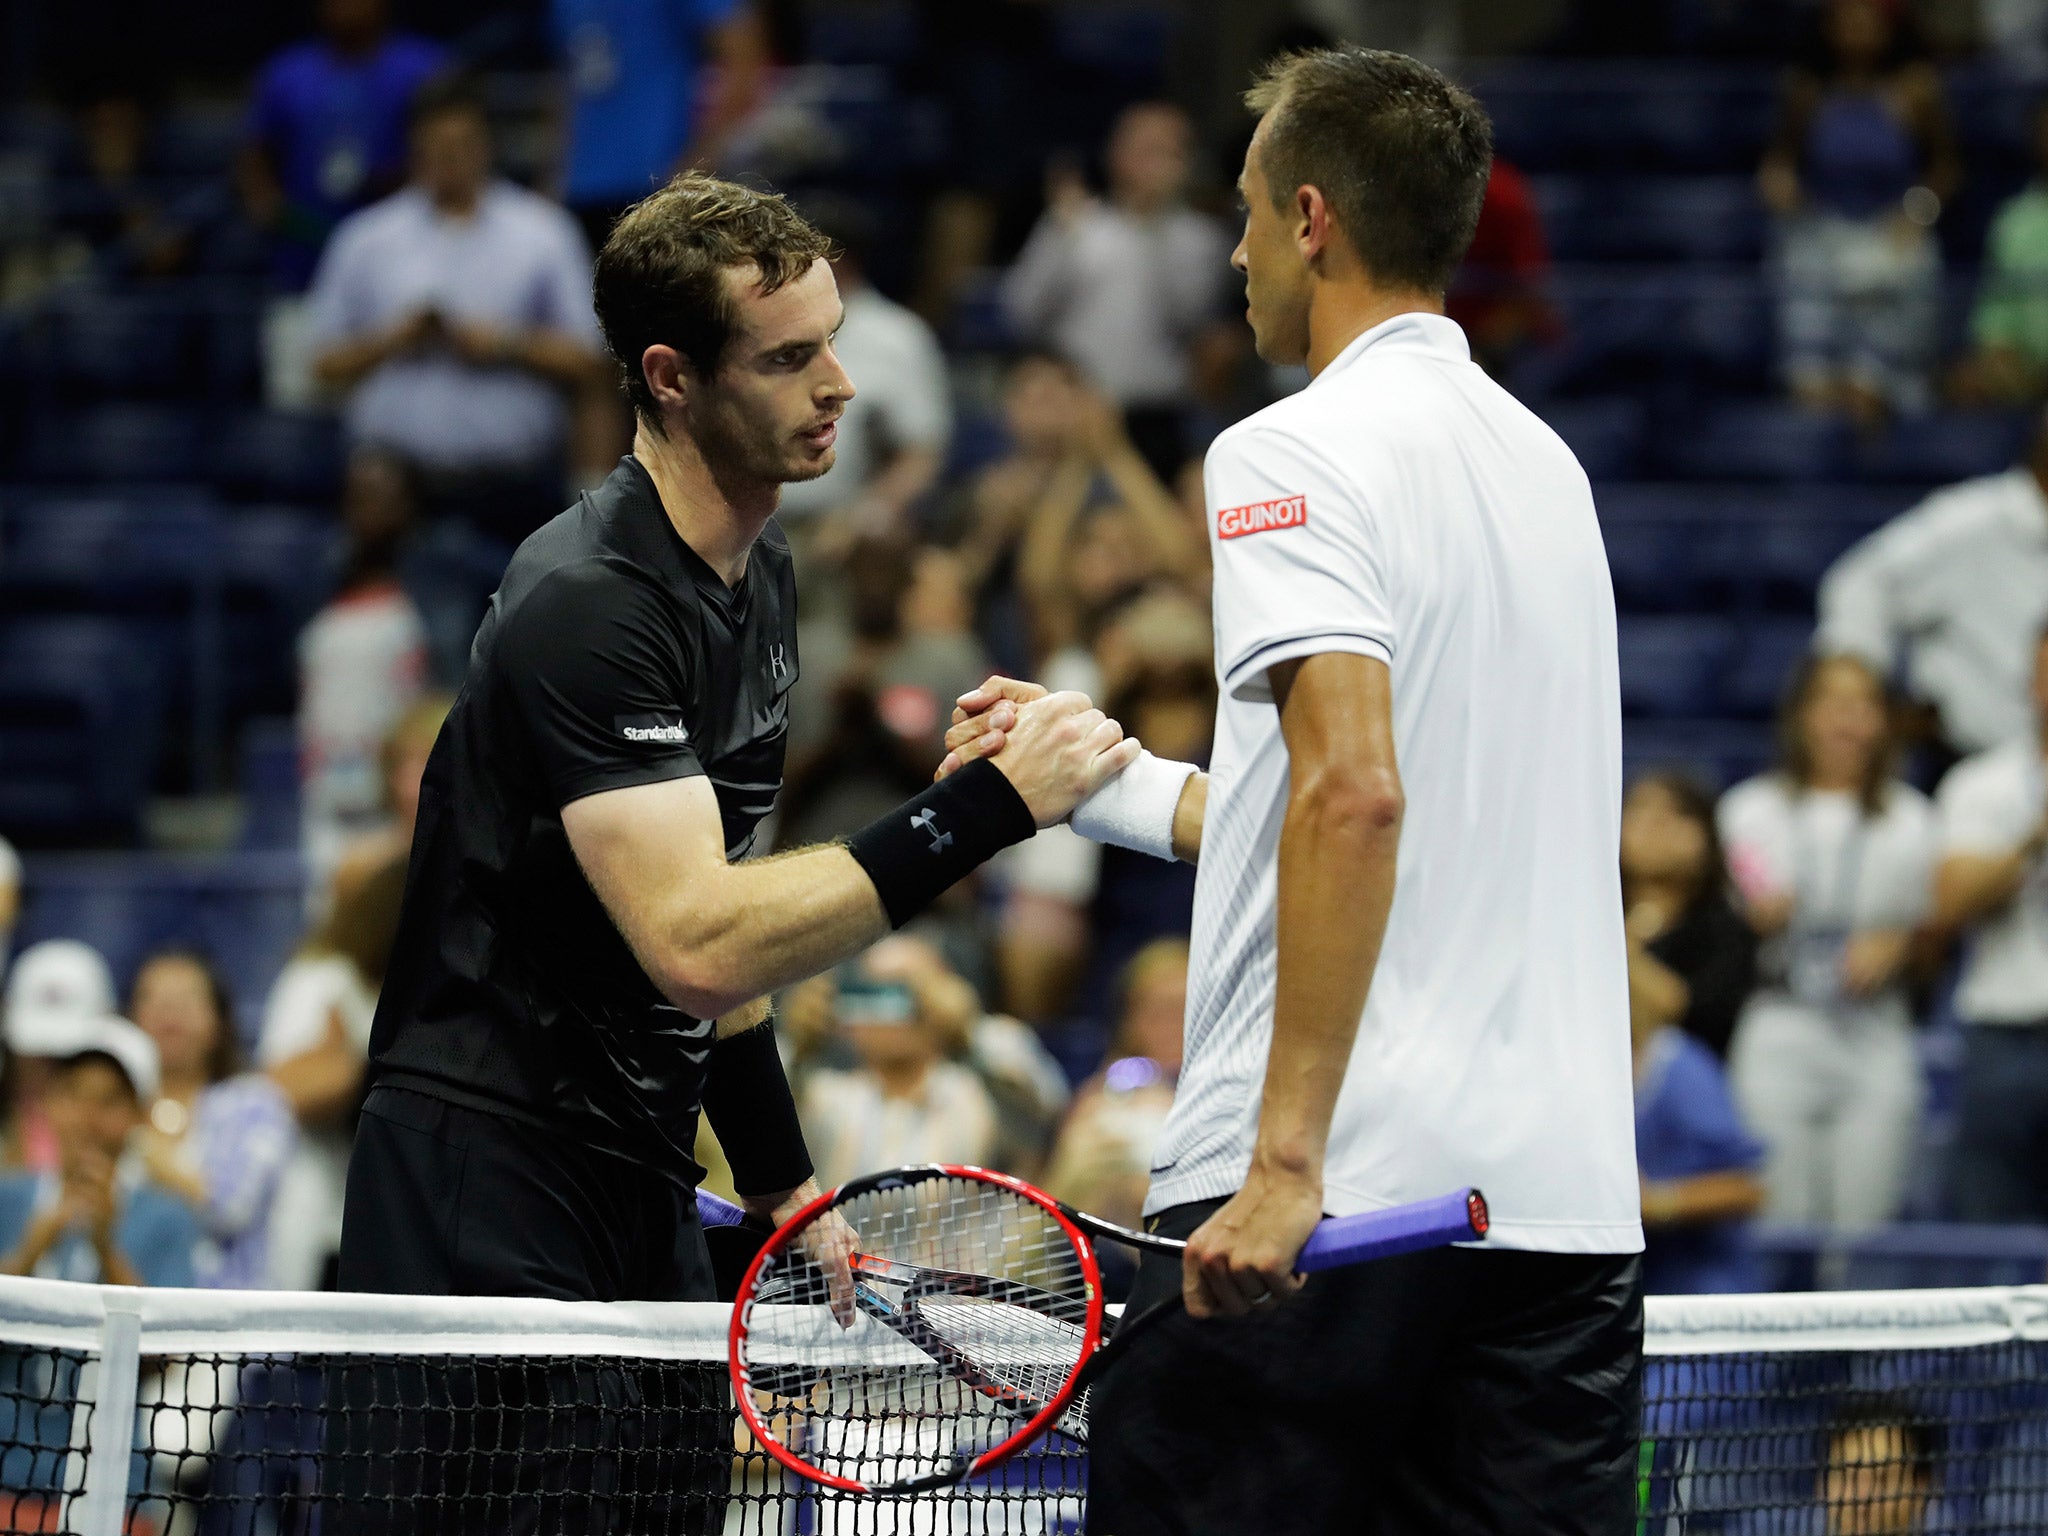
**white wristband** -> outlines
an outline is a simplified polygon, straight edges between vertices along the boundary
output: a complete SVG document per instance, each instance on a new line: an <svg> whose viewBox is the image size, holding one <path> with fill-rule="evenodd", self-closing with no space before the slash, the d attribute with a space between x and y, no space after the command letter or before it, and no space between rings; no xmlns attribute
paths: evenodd
<svg viewBox="0 0 2048 1536"><path fill-rule="evenodd" d="M1169 861L1173 859L1172 834L1175 813L1187 779L1198 770L1194 764L1162 759L1142 750L1136 761L1076 806L1069 821L1074 831L1096 842L1129 849Z"/></svg>

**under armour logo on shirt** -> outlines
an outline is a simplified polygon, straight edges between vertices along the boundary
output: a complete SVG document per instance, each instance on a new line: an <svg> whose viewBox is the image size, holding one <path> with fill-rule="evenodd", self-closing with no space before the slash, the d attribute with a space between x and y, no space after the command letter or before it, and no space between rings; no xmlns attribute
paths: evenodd
<svg viewBox="0 0 2048 1536"><path fill-rule="evenodd" d="M772 676L779 680L787 671L784 647L778 644L770 647L769 656Z"/></svg>
<svg viewBox="0 0 2048 1536"><path fill-rule="evenodd" d="M911 825L922 830L932 837L929 851L937 855L953 843L953 835L949 832L940 833L936 830L934 813L930 808L925 808L911 818Z"/></svg>

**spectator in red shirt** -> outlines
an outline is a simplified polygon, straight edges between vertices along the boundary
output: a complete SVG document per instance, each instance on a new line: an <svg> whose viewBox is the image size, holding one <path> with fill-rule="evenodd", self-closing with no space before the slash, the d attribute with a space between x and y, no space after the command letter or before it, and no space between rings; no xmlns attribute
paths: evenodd
<svg viewBox="0 0 2048 1536"><path fill-rule="evenodd" d="M1495 158L1473 241L1446 298L1447 313L1465 329L1475 359L1497 378L1534 345L1556 339L1563 330L1547 293L1550 258L1532 186L1511 163Z"/></svg>

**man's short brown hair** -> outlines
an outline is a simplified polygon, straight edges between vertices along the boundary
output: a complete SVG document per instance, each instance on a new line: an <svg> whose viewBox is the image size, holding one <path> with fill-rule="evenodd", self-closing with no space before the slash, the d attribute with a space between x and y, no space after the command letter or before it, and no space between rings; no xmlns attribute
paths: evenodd
<svg viewBox="0 0 2048 1536"><path fill-rule="evenodd" d="M830 242L780 197L691 170L622 214L595 260L594 305L609 348L620 367L627 396L638 415L659 430L659 415L640 362L647 347L658 344L673 346L700 375L718 369L737 322L737 311L724 276L726 269L753 265L763 292L772 292L807 271L819 257L830 255Z"/></svg>
<svg viewBox="0 0 2048 1536"><path fill-rule="evenodd" d="M1435 70L1406 55L1354 46L1286 53L1266 65L1245 97L1249 108L1267 119L1260 162L1276 207L1286 210L1303 184L1320 188L1338 224L1372 277L1383 285L1442 294L1475 232L1491 165L1491 123L1476 98Z"/></svg>

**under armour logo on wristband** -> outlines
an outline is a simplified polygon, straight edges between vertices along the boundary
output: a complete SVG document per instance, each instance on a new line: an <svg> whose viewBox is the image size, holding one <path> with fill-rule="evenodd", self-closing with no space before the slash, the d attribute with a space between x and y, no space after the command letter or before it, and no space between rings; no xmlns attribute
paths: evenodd
<svg viewBox="0 0 2048 1536"><path fill-rule="evenodd" d="M929 808L925 808L911 818L911 825L927 833L933 839L928 850L936 856L953 843L953 835L949 832L941 833L936 830L934 812Z"/></svg>

